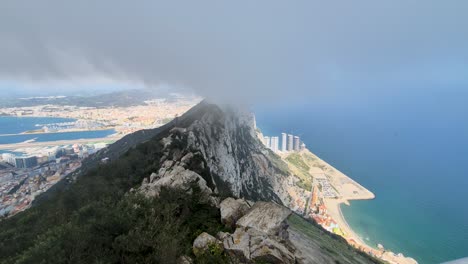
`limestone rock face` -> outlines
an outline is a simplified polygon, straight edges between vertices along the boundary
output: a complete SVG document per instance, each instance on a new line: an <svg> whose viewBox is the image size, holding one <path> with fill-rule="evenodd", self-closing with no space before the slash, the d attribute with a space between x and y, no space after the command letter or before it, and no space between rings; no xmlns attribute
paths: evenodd
<svg viewBox="0 0 468 264"><path fill-rule="evenodd" d="M257 239L258 243L251 243L251 259L256 262L273 263L295 263L295 257L293 253L282 244L275 240L270 238L266 238L258 241Z"/></svg>
<svg viewBox="0 0 468 264"><path fill-rule="evenodd" d="M222 241L229 236L231 235L229 233L220 231L220 233L219 231L216 235L216 238Z"/></svg>
<svg viewBox="0 0 468 264"><path fill-rule="evenodd" d="M218 237L222 238L225 251L232 256L244 263L266 262L267 263L295 263L294 247L287 243L283 236L286 232L287 226L285 222L291 211L284 207L273 203L261 202L257 202L236 223L237 227L233 234L228 234L224 233ZM224 207L237 207L246 205L248 204L231 198L227 198L221 203L220 210Z"/></svg>
<svg viewBox="0 0 468 264"><path fill-rule="evenodd" d="M228 198L227 198L221 202L220 207L221 219L222 223L228 226L234 227L238 219L239 219L244 215L246 214L250 207L247 203L247 202L242 199L235 199L230 197Z"/></svg>
<svg viewBox="0 0 468 264"><path fill-rule="evenodd" d="M212 192L210 188L208 187L206 182L200 175L193 171L185 169L184 167L179 166L175 166L168 171L165 170L163 174L157 174L153 173L150 178L150 182L143 183L141 189L145 191L145 193L151 196L158 196L162 187L168 187L177 188L185 190L190 190L191 184L196 183L201 189L201 190L207 194L211 194Z"/></svg>
<svg viewBox="0 0 468 264"><path fill-rule="evenodd" d="M165 130L160 133L159 146L162 154L158 164L154 164L155 170L151 175L144 179L140 191L149 196L158 196L162 187L171 187L187 189L195 182L211 200L213 204L219 205L219 201L216 197L231 196L256 201L273 201L279 204L289 204L290 198L287 188L289 174L280 168L277 162L282 162L278 157L273 161L274 154L264 146L257 137L254 118L252 114L226 107L222 108L207 102L203 102L175 120ZM230 225L241 216L236 214L245 211L245 206L234 204L236 206L222 212L226 214L226 224Z"/></svg>
<svg viewBox="0 0 468 264"><path fill-rule="evenodd" d="M190 148L199 150L205 159L210 172L210 180L213 184L217 193L258 201L258 200L273 201L282 204L287 203L289 197L284 187L288 175L280 171L269 159L269 155L273 155L256 136L254 118L250 113L229 109L222 109L214 106L211 111L206 113L187 128L188 136L187 141Z"/></svg>
<svg viewBox="0 0 468 264"><path fill-rule="evenodd" d="M275 236L279 234L283 227L285 219L292 213L289 209L283 206L272 203L264 202L257 202L244 216L237 221L237 226L247 228L251 228L266 234Z"/></svg>
<svg viewBox="0 0 468 264"><path fill-rule="evenodd" d="M216 239L216 238L205 232L204 232L201 234L194 240L193 245L193 251L195 255L199 255L203 253L204 251L208 250L210 245L215 245L219 244L219 240Z"/></svg>
<svg viewBox="0 0 468 264"><path fill-rule="evenodd" d="M236 257L242 261L246 261L250 260L250 242L251 238L250 234L243 229L239 227L233 234L227 237L223 241L223 245L226 251L232 255Z"/></svg>

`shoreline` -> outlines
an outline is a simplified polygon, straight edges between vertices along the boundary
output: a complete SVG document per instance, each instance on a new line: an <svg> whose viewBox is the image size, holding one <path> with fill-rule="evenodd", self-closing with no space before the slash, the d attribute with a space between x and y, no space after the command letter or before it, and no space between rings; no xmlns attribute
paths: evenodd
<svg viewBox="0 0 468 264"><path fill-rule="evenodd" d="M330 184L336 193L336 197L332 197L329 193L325 194L321 194L321 200L326 210L318 213L318 217L322 219L328 218L336 223L340 230L337 234L344 238L352 246L365 253L390 263L405 264L413 264L418 263L413 258L405 256L401 254L396 254L377 245L371 245L365 242L365 238L361 237L355 230L353 230L347 221L341 209L342 204L349 206L351 201L356 200L370 200L375 199L375 195L370 191L354 180L329 164L307 149L294 152L302 156L306 164L310 167L308 172L312 179L313 185ZM332 231L333 226L323 225L323 220L318 219L322 222L317 222L313 214L308 217L314 218L317 223L321 225L330 232L335 233L335 230ZM281 153L280 155L284 160L291 153Z"/></svg>

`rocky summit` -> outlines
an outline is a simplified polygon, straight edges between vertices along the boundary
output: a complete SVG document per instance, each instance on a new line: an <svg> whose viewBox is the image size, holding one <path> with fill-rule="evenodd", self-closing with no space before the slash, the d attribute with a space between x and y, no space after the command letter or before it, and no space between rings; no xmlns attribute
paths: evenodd
<svg viewBox="0 0 468 264"><path fill-rule="evenodd" d="M141 189L149 195L156 194L160 186L179 186L183 188L190 182L197 181L202 189L224 196L241 197L250 200L274 201L282 204L289 198L283 186L288 176L286 172L281 170L278 165L275 165L270 156L274 155L270 150L266 149L256 136L254 115L230 108L223 109L213 104L202 102L184 115L174 120L170 129L165 137L160 140L164 150L164 156L160 159L161 168L146 181L142 183ZM277 162L281 162L278 158Z"/></svg>

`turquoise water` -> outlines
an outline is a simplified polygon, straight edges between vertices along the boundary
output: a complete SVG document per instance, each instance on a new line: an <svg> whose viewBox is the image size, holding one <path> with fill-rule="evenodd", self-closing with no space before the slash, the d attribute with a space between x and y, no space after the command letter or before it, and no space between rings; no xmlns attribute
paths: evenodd
<svg viewBox="0 0 468 264"><path fill-rule="evenodd" d="M74 119L60 118L25 117L0 117L0 144L7 144L18 143L34 139L38 142L81 139L101 138L106 137L115 133L115 130L111 129L107 130L84 131L76 132L51 133L45 134L18 134L26 131L40 129L34 125L39 124L45 124L76 121Z"/></svg>
<svg viewBox="0 0 468 264"><path fill-rule="evenodd" d="M415 105L415 98L396 98L390 101L359 104L312 101L308 104L301 104L294 107L270 106L257 106L255 110L257 119L257 124L266 135L278 135L282 132L294 133L300 136L307 145L309 149L376 194L376 199L369 201L353 201L350 206L342 206L342 211L351 227L372 246L381 243L388 249L414 258L420 263L438 263L468 256L468 131L467 106L462 98L422 98Z"/></svg>

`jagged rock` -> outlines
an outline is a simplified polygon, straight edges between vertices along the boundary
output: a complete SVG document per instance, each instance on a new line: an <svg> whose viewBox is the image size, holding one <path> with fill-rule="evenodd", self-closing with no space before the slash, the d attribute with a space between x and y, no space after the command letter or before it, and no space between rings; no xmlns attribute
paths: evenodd
<svg viewBox="0 0 468 264"><path fill-rule="evenodd" d="M205 161L210 173L208 181L213 184L215 192L253 200L271 200L281 204L289 199L284 185L288 176L267 158L273 153L266 151L265 146L258 140L255 130L255 121L252 114L230 108L222 109L213 105L206 105L205 109L199 113L199 118L191 122L187 129L187 144L191 150L196 150Z"/></svg>
<svg viewBox="0 0 468 264"><path fill-rule="evenodd" d="M164 148L167 148L172 142L172 138L169 136L164 138L161 141L161 142Z"/></svg>
<svg viewBox="0 0 468 264"><path fill-rule="evenodd" d="M284 227L283 223L286 219L292 212L287 208L283 206L272 203L262 202L257 202L244 216L237 221L237 226L247 228L252 228L263 233L270 235L278 235Z"/></svg>
<svg viewBox="0 0 468 264"><path fill-rule="evenodd" d="M230 234L226 232L219 231L216 236L216 238L222 241L226 238L230 236Z"/></svg>
<svg viewBox="0 0 468 264"><path fill-rule="evenodd" d="M223 245L225 249L229 254L234 256L242 261L246 261L250 259L250 234L246 232L243 228L237 228L234 233L230 236L226 237L223 241Z"/></svg>
<svg viewBox="0 0 468 264"><path fill-rule="evenodd" d="M186 128L177 127L173 127L170 131L172 133L177 133L182 134L186 132Z"/></svg>
<svg viewBox="0 0 468 264"><path fill-rule="evenodd" d="M294 254L289 251L285 246L278 242L274 240L269 238L264 239L259 240L258 239L259 243L255 243L253 238L251 241L251 259L256 262L269 263L273 263L278 264L283 263L290 264L295 263L295 259Z"/></svg>
<svg viewBox="0 0 468 264"><path fill-rule="evenodd" d="M165 169L171 168L174 163L174 161L172 160L167 160L163 163L162 167L167 168Z"/></svg>
<svg viewBox="0 0 468 264"><path fill-rule="evenodd" d="M149 182L153 182L158 178L158 174L154 173L153 172L150 176L150 178ZM146 182L142 183L145 184L145 183ZM147 181L146 183L148 183Z"/></svg>
<svg viewBox="0 0 468 264"><path fill-rule="evenodd" d="M192 171L179 166L174 166L171 171L166 172L164 176L158 179L155 177L156 180L147 184L142 185L140 188L146 195L151 196L158 196L161 190L161 187L168 187L177 188L189 191L191 191L190 188L193 183L197 183L203 193L205 193L208 197L212 192L210 188L208 187L206 182L201 176L196 173ZM214 204L216 202L213 200Z"/></svg>
<svg viewBox="0 0 468 264"><path fill-rule="evenodd" d="M294 254L283 244L275 239L278 237L270 236L255 229L247 229L240 227L235 230L233 234L224 238L223 243L226 252L244 262L248 262L252 261L256 262L279 263L294 263L295 259Z"/></svg>
<svg viewBox="0 0 468 264"><path fill-rule="evenodd" d="M197 256L203 254L204 251L208 250L210 245L214 245L219 246L221 245L221 242L214 237L209 234L205 232L201 234L194 240L193 245L193 253Z"/></svg>
<svg viewBox="0 0 468 264"><path fill-rule="evenodd" d="M181 163L189 164L187 163L193 158L194 154L191 152L188 153L184 156L181 158Z"/></svg>
<svg viewBox="0 0 468 264"><path fill-rule="evenodd" d="M220 205L221 219L222 223L226 225L227 226L231 226L231 227L235 226L237 220L241 218L248 211L250 206L242 199L226 198L226 199L222 201Z"/></svg>

